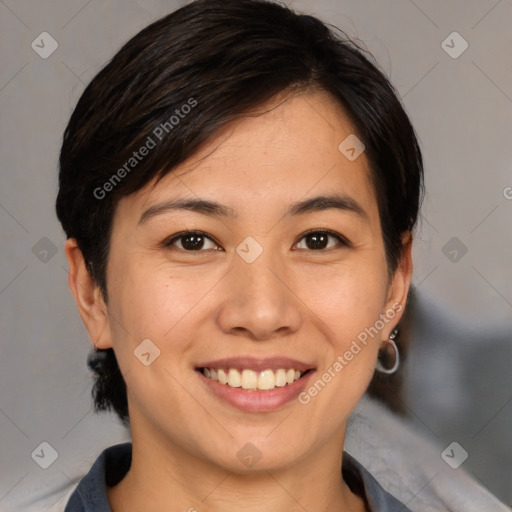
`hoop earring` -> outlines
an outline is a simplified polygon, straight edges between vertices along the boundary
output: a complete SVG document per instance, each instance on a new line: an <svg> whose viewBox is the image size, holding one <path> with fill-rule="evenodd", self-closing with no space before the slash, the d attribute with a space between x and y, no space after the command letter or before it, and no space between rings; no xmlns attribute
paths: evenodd
<svg viewBox="0 0 512 512"><path fill-rule="evenodd" d="M385 374L392 374L396 372L398 368L400 363L399 352L398 348L394 340L395 340L398 334L398 329L396 328L391 331L389 338L389 342L392 346L395 352L395 362L392 368L388 369L384 368L379 360L377 360L376 369L378 371Z"/></svg>

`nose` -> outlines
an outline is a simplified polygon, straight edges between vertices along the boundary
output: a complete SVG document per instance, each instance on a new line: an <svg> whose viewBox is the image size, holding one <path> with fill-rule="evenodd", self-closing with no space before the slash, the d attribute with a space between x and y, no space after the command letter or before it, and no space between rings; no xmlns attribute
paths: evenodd
<svg viewBox="0 0 512 512"><path fill-rule="evenodd" d="M253 340L266 340L279 336L283 336L296 332L300 327L303 320L300 307L301 301L293 290L293 283L284 263L269 251L264 250L262 254L252 263L248 263L239 257L235 255L234 266L223 281L222 300L221 305L217 312L217 323L225 333L248 337Z"/></svg>

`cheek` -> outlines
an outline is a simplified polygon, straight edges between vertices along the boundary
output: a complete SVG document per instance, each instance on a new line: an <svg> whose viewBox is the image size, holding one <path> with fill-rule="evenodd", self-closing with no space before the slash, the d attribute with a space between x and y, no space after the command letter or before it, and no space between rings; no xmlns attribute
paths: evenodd
<svg viewBox="0 0 512 512"><path fill-rule="evenodd" d="M173 269L165 264L151 264L148 256L139 258L121 260L112 272L111 300L109 308L115 321L111 323L115 342L123 339L121 348L130 347L132 349L144 339L148 338L161 348L168 345L168 341L172 339L172 352L182 352L189 342L183 332L193 315L194 310L221 276L218 272L205 272L198 269L193 270Z"/></svg>
<svg viewBox="0 0 512 512"><path fill-rule="evenodd" d="M305 301L317 315L336 335L336 342L342 345L350 338L357 336L362 330L375 324L383 310L386 301L387 291L387 273L385 263L376 259L371 262L355 261L336 267L311 269L307 272L308 276L302 287L301 296L305 297Z"/></svg>
<svg viewBox="0 0 512 512"><path fill-rule="evenodd" d="M319 344L317 354L321 361L321 367L299 398L300 403L305 406L304 413L312 419L318 429L325 429L334 435L341 422L345 421L366 390L374 373L377 354L381 340L380 330L377 324L384 310L387 288L387 273L385 265L377 263L373 265L352 264L337 272L331 272L328 278L320 273L313 273L308 280L310 285L315 280L318 286L314 288L309 286L310 292L306 301L321 322L323 332L328 343Z"/></svg>
<svg viewBox="0 0 512 512"><path fill-rule="evenodd" d="M186 408L187 398L174 376L185 375L189 362L188 353L193 347L194 324L197 320L194 309L212 285L202 280L197 281L179 275L179 271L170 271L162 265L152 267L147 260L123 261L112 274L111 299L109 304L112 320L110 324L116 357L132 397L140 404L152 404L157 396L158 401L178 413L181 407ZM149 365L145 366L143 354L150 353L147 361ZM147 411L148 417L152 413Z"/></svg>

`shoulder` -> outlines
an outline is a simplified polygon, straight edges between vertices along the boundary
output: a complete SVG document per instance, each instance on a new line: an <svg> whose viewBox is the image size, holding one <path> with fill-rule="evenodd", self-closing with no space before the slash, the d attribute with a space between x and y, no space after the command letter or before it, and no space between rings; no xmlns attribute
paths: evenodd
<svg viewBox="0 0 512 512"><path fill-rule="evenodd" d="M107 486L112 486L118 483L122 479L129 469L131 464L132 444L128 442L114 445L105 449L98 457L87 474L82 478L70 497L63 512L111 512L107 494Z"/></svg>
<svg viewBox="0 0 512 512"><path fill-rule="evenodd" d="M455 512L510 511L509 507L502 503L461 467L455 470L445 462L441 455L444 447L430 439L414 424L406 418L398 417L382 404L366 396L362 399L351 417L345 441L345 449L376 479L383 488L409 507L412 512L436 512L440 510L449 510Z"/></svg>
<svg viewBox="0 0 512 512"><path fill-rule="evenodd" d="M353 492L361 496L365 501L369 512L410 512L410 509L383 488L367 469L362 466L357 460L348 453L344 451L343 456L342 476Z"/></svg>

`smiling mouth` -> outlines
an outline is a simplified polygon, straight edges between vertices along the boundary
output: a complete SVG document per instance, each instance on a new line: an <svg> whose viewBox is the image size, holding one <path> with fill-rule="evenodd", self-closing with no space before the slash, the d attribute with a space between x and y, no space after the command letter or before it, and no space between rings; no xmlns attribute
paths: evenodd
<svg viewBox="0 0 512 512"><path fill-rule="evenodd" d="M285 369L281 368L275 369L267 369L259 372L249 369L244 369L240 371L234 368L198 368L198 371L207 378L229 387L242 389L248 391L267 391L288 386L301 378L311 370L302 371L293 369Z"/></svg>

